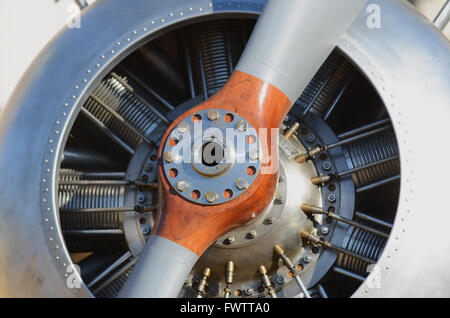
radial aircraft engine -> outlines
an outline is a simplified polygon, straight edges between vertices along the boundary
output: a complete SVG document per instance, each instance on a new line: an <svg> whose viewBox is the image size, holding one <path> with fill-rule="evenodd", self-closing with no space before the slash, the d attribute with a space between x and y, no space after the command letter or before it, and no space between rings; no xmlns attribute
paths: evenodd
<svg viewBox="0 0 450 318"><path fill-rule="evenodd" d="M444 139L450 135L450 44L440 31L448 21L449 3L444 7L434 25L403 0L281 0L164 0L99 0L82 11L79 28L65 28L42 51L21 80L0 119L0 295L14 297L199 297L224 298L287 297L351 297L450 296L450 236L441 225L450 220L445 201L449 171L441 165L450 156Z"/></svg>

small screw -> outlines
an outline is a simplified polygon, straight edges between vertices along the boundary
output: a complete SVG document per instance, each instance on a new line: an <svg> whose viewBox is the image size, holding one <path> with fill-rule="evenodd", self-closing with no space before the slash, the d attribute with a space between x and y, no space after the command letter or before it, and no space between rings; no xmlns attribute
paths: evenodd
<svg viewBox="0 0 450 318"><path fill-rule="evenodd" d="M138 194L137 199L137 200L139 203L143 203L145 202L145 198L144 194L140 193L142 194Z"/></svg>
<svg viewBox="0 0 450 318"><path fill-rule="evenodd" d="M322 226L321 229L321 233L326 235L327 234L329 233L329 227L327 226Z"/></svg>
<svg viewBox="0 0 450 318"><path fill-rule="evenodd" d="M185 181L180 181L176 183L176 186L177 190L183 192L187 190L189 186L189 183Z"/></svg>
<svg viewBox="0 0 450 318"><path fill-rule="evenodd" d="M227 238L226 238L224 242L226 245L232 244L235 240L236 239L232 236Z"/></svg>
<svg viewBox="0 0 450 318"><path fill-rule="evenodd" d="M315 141L316 139L315 135L311 134L308 134L307 139L307 141L311 143Z"/></svg>
<svg viewBox="0 0 450 318"><path fill-rule="evenodd" d="M284 277L282 276L278 276L276 280L279 285L281 285L285 283Z"/></svg>
<svg viewBox="0 0 450 318"><path fill-rule="evenodd" d="M277 196L274 201L274 202L276 205L280 205L283 204L283 200L281 196Z"/></svg>
<svg viewBox="0 0 450 318"><path fill-rule="evenodd" d="M267 224L273 224L275 222L275 218L272 216L268 218L265 220L266 225Z"/></svg>
<svg viewBox="0 0 450 318"><path fill-rule="evenodd" d="M238 178L236 182L236 187L240 190L246 190L249 186L249 185L248 181L242 178Z"/></svg>
<svg viewBox="0 0 450 318"><path fill-rule="evenodd" d="M249 296L253 295L254 291L254 289L252 288L248 288L245 290L245 294L248 296Z"/></svg>
<svg viewBox="0 0 450 318"><path fill-rule="evenodd" d="M250 239L252 239L256 238L257 234L255 230L253 230L247 233L247 237Z"/></svg>
<svg viewBox="0 0 450 318"><path fill-rule="evenodd" d="M150 232L150 228L148 226L144 226L143 228L142 226L142 234L144 235L148 235Z"/></svg>
<svg viewBox="0 0 450 318"><path fill-rule="evenodd" d="M336 201L336 197L335 194L332 193L328 195L328 201L330 202L334 202Z"/></svg>
<svg viewBox="0 0 450 318"><path fill-rule="evenodd" d="M144 170L145 168L145 171L149 172L153 170L153 166L150 164L146 164Z"/></svg>
<svg viewBox="0 0 450 318"><path fill-rule="evenodd" d="M324 162L323 165L323 169L328 171L329 170L331 169L331 164L327 161L328 162Z"/></svg>
<svg viewBox="0 0 450 318"><path fill-rule="evenodd" d="M305 263L310 263L312 259L310 255L305 255L303 259Z"/></svg>
<svg viewBox="0 0 450 318"><path fill-rule="evenodd" d="M206 198L209 203L213 203L217 201L218 199L218 195L217 193L213 191L209 191L206 195Z"/></svg>
<svg viewBox="0 0 450 318"><path fill-rule="evenodd" d="M213 121L218 120L220 115L218 111L216 110L211 110L207 112L207 118L211 121Z"/></svg>
<svg viewBox="0 0 450 318"><path fill-rule="evenodd" d="M241 132L243 132L247 131L248 127L248 123L247 122L243 120L239 120L236 125L237 130Z"/></svg>
<svg viewBox="0 0 450 318"><path fill-rule="evenodd" d="M184 134L188 132L190 128L189 124L185 122L182 122L178 125L177 129L179 133Z"/></svg>

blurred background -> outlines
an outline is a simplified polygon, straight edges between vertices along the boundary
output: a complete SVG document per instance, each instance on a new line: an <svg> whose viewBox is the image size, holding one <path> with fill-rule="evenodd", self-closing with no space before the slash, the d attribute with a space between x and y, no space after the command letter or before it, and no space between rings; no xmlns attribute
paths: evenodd
<svg viewBox="0 0 450 318"><path fill-rule="evenodd" d="M77 1L71 0L16 0L12 1L6 0L0 0L0 43L6 43L0 51L0 68L1 72L0 83L0 112L23 74L33 59L46 44L66 23L77 10L75 3L92 3L96 0L81 0ZM408 0L412 3L426 16L432 21L446 0ZM444 32L449 39L450 37L450 23Z"/></svg>

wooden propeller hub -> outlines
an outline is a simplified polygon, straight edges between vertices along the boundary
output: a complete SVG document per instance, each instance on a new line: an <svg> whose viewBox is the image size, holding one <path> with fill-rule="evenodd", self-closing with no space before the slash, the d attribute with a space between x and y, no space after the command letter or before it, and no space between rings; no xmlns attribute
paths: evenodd
<svg viewBox="0 0 450 318"><path fill-rule="evenodd" d="M278 154L277 150L278 130L291 105L289 99L278 89L272 85L246 73L235 71L225 86L210 99L188 111L175 120L164 135L158 154L158 167L160 187L160 209L153 234L169 239L189 249L200 256L216 239L233 229L252 220L267 207L273 198L278 178ZM202 133L202 139L198 141L192 132L198 127L200 121L208 122L210 126L220 128L222 132L229 127L239 132L254 131L256 140L247 140L247 146L256 143L258 150L247 151L244 157L236 146L231 145L222 138L218 138L214 130ZM186 138L182 155L173 151L178 143L184 141L178 136L189 134ZM207 191L206 186L219 183L224 187L225 191ZM233 164L243 158L253 160L253 164ZM203 157L204 153L212 154L213 159ZM242 171L242 178L236 175L236 171ZM184 174L185 178L178 178L180 172ZM178 164L181 170L174 168ZM199 186L203 191L198 191Z"/></svg>

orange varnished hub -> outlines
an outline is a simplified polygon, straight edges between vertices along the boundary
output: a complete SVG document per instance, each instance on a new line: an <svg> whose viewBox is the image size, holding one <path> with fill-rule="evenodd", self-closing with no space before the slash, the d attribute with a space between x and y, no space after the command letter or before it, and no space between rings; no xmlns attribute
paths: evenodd
<svg viewBox="0 0 450 318"><path fill-rule="evenodd" d="M260 128L267 128L268 136L258 136L262 138L267 138L267 147L263 147L262 151L268 151L268 156L274 162L264 162L261 168L270 164L277 166L278 160L277 153L271 154L271 128L278 128L281 124L291 106L289 99L278 89L270 84L243 72L235 71L225 86L216 94L208 100L185 113L172 123L162 140L158 155L160 184L160 201L161 211L158 217L152 234L161 236L173 241L191 250L200 256L216 239L231 230L249 221L264 210L271 201L276 188L278 176L277 169L271 174L259 174L254 182L247 191L235 199L223 204L212 206L203 206L186 200L176 193L167 180L162 166L164 145L169 134L178 123L188 116L202 110L211 109L223 109L237 113L249 121L258 132Z"/></svg>

